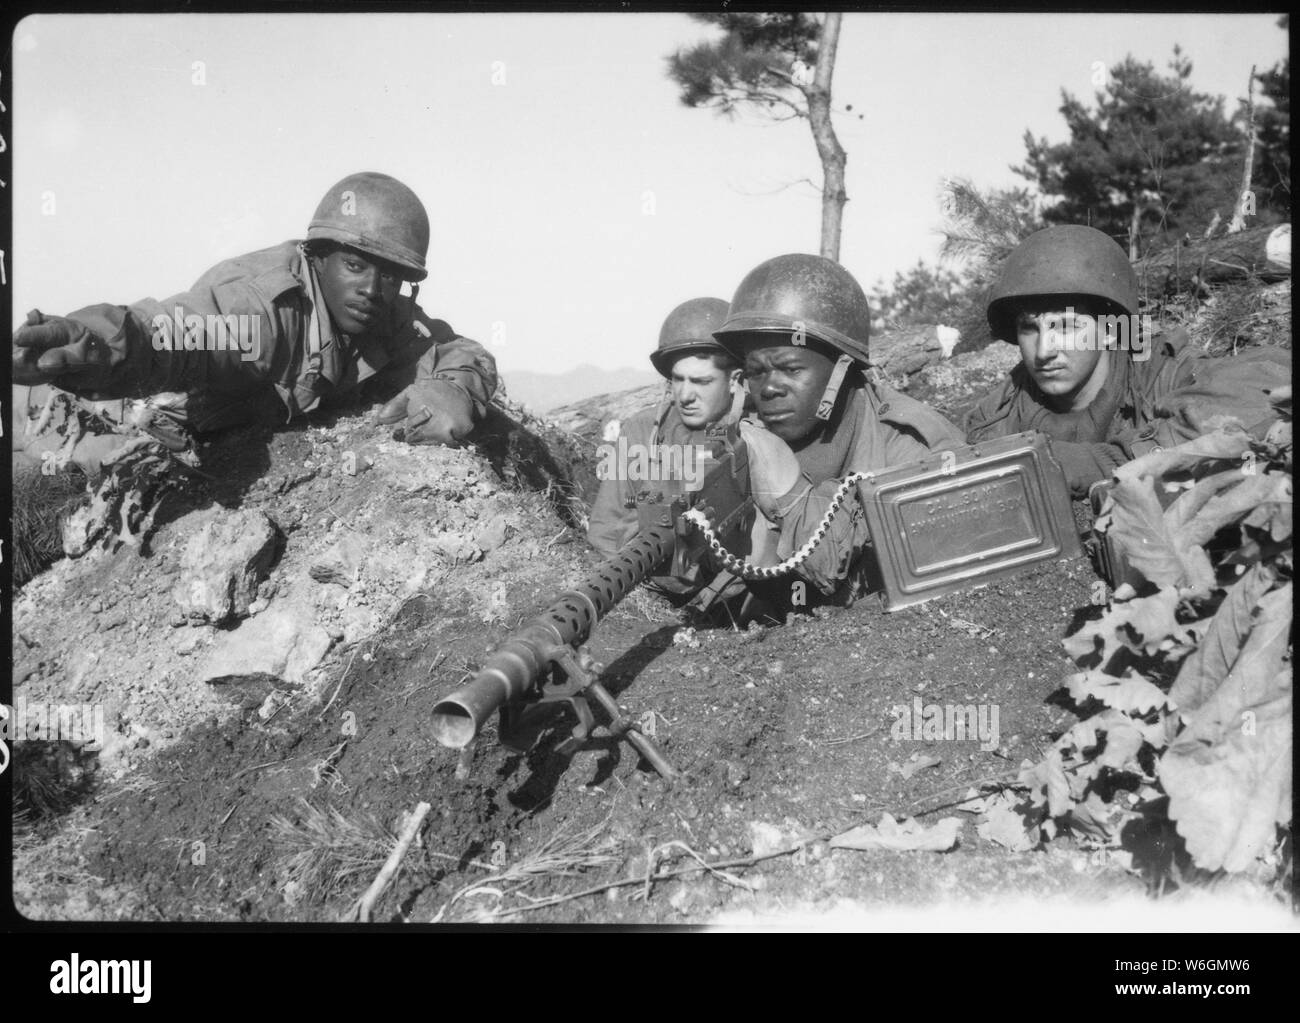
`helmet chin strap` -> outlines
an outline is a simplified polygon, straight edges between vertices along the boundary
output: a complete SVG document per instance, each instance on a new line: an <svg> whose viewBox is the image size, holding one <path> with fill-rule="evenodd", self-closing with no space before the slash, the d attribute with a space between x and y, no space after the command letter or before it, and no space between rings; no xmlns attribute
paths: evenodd
<svg viewBox="0 0 1300 1023"><path fill-rule="evenodd" d="M839 391L843 383L845 376L852 365L854 360L849 355L841 354L838 359L829 378L824 392L816 412L816 418L823 421L830 421Z"/></svg>
<svg viewBox="0 0 1300 1023"><path fill-rule="evenodd" d="M747 390L743 384L738 381L732 384L732 396L730 409L725 420L729 426L739 422L743 415L746 398Z"/></svg>

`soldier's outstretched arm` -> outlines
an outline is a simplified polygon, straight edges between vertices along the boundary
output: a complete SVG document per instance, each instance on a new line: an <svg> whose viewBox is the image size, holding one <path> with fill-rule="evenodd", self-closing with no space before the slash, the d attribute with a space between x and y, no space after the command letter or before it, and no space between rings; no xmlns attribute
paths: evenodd
<svg viewBox="0 0 1300 1023"><path fill-rule="evenodd" d="M230 287L218 292L186 292L162 302L147 298L131 305L94 304L61 317L32 312L13 336L12 365L15 384L50 384L95 401L139 397L164 391L208 389L226 393L241 393L272 377L272 360L287 361L290 354L281 342L283 323L273 303L251 288Z"/></svg>
<svg viewBox="0 0 1300 1023"><path fill-rule="evenodd" d="M154 373L148 314L138 314L128 307L95 304L65 316L51 316L34 309L13 335L12 366L14 384L27 385L52 384L87 398L106 400L148 393L144 384Z"/></svg>

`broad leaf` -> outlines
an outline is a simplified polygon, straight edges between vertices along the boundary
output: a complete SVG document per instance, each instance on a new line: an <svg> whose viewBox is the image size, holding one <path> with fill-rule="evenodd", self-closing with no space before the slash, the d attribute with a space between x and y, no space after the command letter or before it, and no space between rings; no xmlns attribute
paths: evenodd
<svg viewBox="0 0 1300 1023"><path fill-rule="evenodd" d="M1242 871L1273 844L1276 825L1285 823L1291 816L1292 700L1289 669L1283 669L1267 688L1278 694L1267 702L1250 707L1238 726L1212 744L1184 733L1163 756L1158 765L1159 778L1170 799L1168 812L1198 866L1208 870Z"/></svg>
<svg viewBox="0 0 1300 1023"><path fill-rule="evenodd" d="M1028 825L1024 817L1016 808L1016 800L1010 793L1004 792L990 798L985 821L978 825L977 832L981 838L994 842L1012 851L1027 851L1038 846L1040 839L1040 829L1036 824Z"/></svg>
<svg viewBox="0 0 1300 1023"><path fill-rule="evenodd" d="M1175 546L1181 548L1205 544L1221 529L1244 518L1261 506L1285 504L1289 506L1293 500L1293 488L1291 478L1274 472L1254 475L1243 475L1242 483L1216 494L1205 502L1195 517L1170 532Z"/></svg>
<svg viewBox="0 0 1300 1023"><path fill-rule="evenodd" d="M1123 770L1129 767L1144 743L1143 733L1130 722L1109 729L1106 734L1106 744L1098 759L1102 766L1109 767L1116 770Z"/></svg>
<svg viewBox="0 0 1300 1023"><path fill-rule="evenodd" d="M1208 598L1216 587L1216 574L1208 554L1202 546L1195 544L1185 547L1176 542L1184 567L1185 574L1179 589L1179 595L1181 599L1196 600Z"/></svg>
<svg viewBox="0 0 1300 1023"><path fill-rule="evenodd" d="M1158 586L1177 586L1185 575L1182 561L1164 522L1164 511L1149 479L1128 479L1116 486L1110 493L1110 509L1105 531L1125 553L1131 565L1147 580Z"/></svg>
<svg viewBox="0 0 1300 1023"><path fill-rule="evenodd" d="M1119 826L1129 815L1113 805L1105 803L1096 793L1089 793L1085 799L1072 807L1068 818L1071 830L1099 841L1108 842L1119 833Z"/></svg>
<svg viewBox="0 0 1300 1023"><path fill-rule="evenodd" d="M862 825L830 839L829 847L862 850L897 850L946 851L956 845L962 822L956 818L945 818L928 827L911 818L901 823L896 822L890 814L884 814L878 826Z"/></svg>
<svg viewBox="0 0 1300 1023"><path fill-rule="evenodd" d="M1080 705L1091 697L1127 714L1145 714L1156 708L1162 708L1168 705L1168 696L1157 687L1129 669L1121 679L1099 671L1090 671L1073 674L1067 681L1067 689L1072 699Z"/></svg>
<svg viewBox="0 0 1300 1023"><path fill-rule="evenodd" d="M1068 655L1077 661L1094 653L1097 640L1101 641L1102 663L1106 663L1119 645L1138 651L1155 652L1164 639L1181 637L1182 632L1175 615L1180 595L1175 588L1166 586L1150 596L1110 604L1100 619L1085 623L1076 633L1062 641Z"/></svg>
<svg viewBox="0 0 1300 1023"><path fill-rule="evenodd" d="M1207 501L1226 490L1239 485L1248 478L1242 471L1241 467L1237 466L1208 476L1198 481L1167 508L1163 515L1166 527L1172 533L1176 533L1180 528L1193 519Z"/></svg>
<svg viewBox="0 0 1300 1023"><path fill-rule="evenodd" d="M1276 583L1276 571L1266 563L1256 563L1230 589L1213 617L1202 641L1195 651L1185 659L1169 695L1184 714L1196 710L1212 695L1229 673L1252 627L1254 610L1259 601Z"/></svg>
<svg viewBox="0 0 1300 1023"><path fill-rule="evenodd" d="M1031 800L1036 807L1046 803L1049 816L1054 818L1066 814L1071 804L1070 788L1059 751L1052 749L1043 760L1021 771L1017 784L1029 787Z"/></svg>
<svg viewBox="0 0 1300 1023"><path fill-rule="evenodd" d="M1252 706L1269 702L1278 695L1275 681L1289 652L1292 621L1292 584L1288 584L1261 597L1251 630L1225 678L1210 692L1213 675L1203 675L1203 682L1193 694L1202 696L1201 704L1193 711L1182 709L1181 716L1188 726L1183 736L1215 742L1239 726L1242 713Z"/></svg>
<svg viewBox="0 0 1300 1023"><path fill-rule="evenodd" d="M1242 430L1223 429L1202 435L1175 447L1152 452L1116 469L1113 476L1120 481L1138 480L1143 477L1165 478L1180 473L1206 474L1217 467L1215 461L1225 461L1240 466L1243 454L1251 450L1251 437Z"/></svg>
<svg viewBox="0 0 1300 1023"><path fill-rule="evenodd" d="M1243 521L1243 525L1254 528L1266 530L1273 541L1280 542L1291 539L1293 535L1293 500L1287 500L1263 505L1248 515Z"/></svg>
<svg viewBox="0 0 1300 1023"><path fill-rule="evenodd" d="M1290 419L1292 415L1292 409L1293 389L1292 385L1285 385L1268 391L1268 397L1271 407L1280 415Z"/></svg>

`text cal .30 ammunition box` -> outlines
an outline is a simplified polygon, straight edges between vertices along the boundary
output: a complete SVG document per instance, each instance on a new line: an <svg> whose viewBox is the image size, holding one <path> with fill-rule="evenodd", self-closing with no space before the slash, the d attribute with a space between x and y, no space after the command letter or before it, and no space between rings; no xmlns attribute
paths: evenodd
<svg viewBox="0 0 1300 1023"><path fill-rule="evenodd" d="M1000 577L1040 562L1082 555L1065 477L1045 435L1029 431L993 441L937 452L924 460L884 470L859 483L882 581L885 608L894 610Z"/></svg>

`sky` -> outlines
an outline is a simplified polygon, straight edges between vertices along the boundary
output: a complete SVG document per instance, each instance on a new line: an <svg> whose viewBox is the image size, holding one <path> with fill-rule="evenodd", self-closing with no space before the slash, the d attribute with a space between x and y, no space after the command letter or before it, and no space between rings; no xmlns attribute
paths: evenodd
<svg viewBox="0 0 1300 1023"><path fill-rule="evenodd" d="M746 272L775 254L818 251L820 196L800 179L820 180L820 167L806 121L772 125L752 116L731 121L682 105L666 73L666 56L715 32L681 13L523 14L309 14L35 15L20 21L13 34L12 201L14 237L7 268L17 315L175 295L221 259L302 236L317 202L332 183L355 170L377 170L399 177L423 198L434 228L421 306L490 347L503 371L564 372L588 363L602 368L646 367L664 317L678 302L707 294L729 299ZM1192 88L1228 97L1228 110L1244 95L1251 67L1269 68L1288 52L1276 15L847 14L844 18L833 88L836 105L853 105L835 124L848 156L842 262L866 288L938 253L939 191L945 176L962 176L985 188L1024 185L1009 167L1024 160L1024 131L1062 141L1061 89L1090 100L1097 70L1131 54L1164 69L1177 42L1193 63Z"/></svg>

